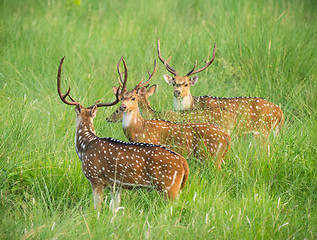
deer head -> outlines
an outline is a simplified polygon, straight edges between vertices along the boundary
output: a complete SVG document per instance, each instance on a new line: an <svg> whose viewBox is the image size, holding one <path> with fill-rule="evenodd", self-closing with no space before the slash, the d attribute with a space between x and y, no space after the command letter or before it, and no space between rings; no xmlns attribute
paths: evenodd
<svg viewBox="0 0 317 240"><path fill-rule="evenodd" d="M160 48L160 42L158 38L158 45L157 49L159 58L166 68L172 75L172 76L166 74L164 77L165 81L170 85L173 85L174 91L174 99L178 99L179 100L188 98L186 101L190 102L186 104L190 104L192 101L190 91L190 86L194 86L197 82L198 80L198 76L191 76L202 71L208 68L214 60L215 59L216 47L216 43L214 44L213 55L212 59L208 62L205 59L205 66L199 69L195 70L195 69L197 65L197 59L194 66L190 72L189 72L184 76L179 76L178 72L168 64L171 58L170 56L167 61L164 60L161 55ZM175 102L174 100L174 104L175 106Z"/></svg>
<svg viewBox="0 0 317 240"><path fill-rule="evenodd" d="M120 110L124 112L130 112L136 110L138 107L138 102L139 98L144 98L146 94L147 95L149 96L153 94L156 88L156 86L150 88L150 91L147 90L147 86L150 81L152 78L156 70L156 61L154 61L154 69L151 75L149 72L149 77L144 83L142 77L141 81L130 91L129 92L126 88L122 88L122 100L121 98L122 103L120 107ZM127 65L126 67L126 63L123 58L122 60L124 65L125 71L125 78L127 78L128 72ZM122 81L122 73L120 72L119 65L120 61L118 64L118 72L121 83ZM113 92L118 92L118 90L115 91L115 88Z"/></svg>

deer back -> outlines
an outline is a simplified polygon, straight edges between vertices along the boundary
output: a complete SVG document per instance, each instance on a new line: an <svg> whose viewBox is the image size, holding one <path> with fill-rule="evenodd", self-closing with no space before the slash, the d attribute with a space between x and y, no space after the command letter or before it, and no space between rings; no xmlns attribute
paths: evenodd
<svg viewBox="0 0 317 240"><path fill-rule="evenodd" d="M237 119L237 126L240 131L245 132L252 132L266 136L274 129L278 127L279 129L283 124L283 113L280 107L262 98L254 97L244 97L222 98L210 96L203 96L195 98L197 102L197 106L202 107L222 107L227 109L236 115Z"/></svg>

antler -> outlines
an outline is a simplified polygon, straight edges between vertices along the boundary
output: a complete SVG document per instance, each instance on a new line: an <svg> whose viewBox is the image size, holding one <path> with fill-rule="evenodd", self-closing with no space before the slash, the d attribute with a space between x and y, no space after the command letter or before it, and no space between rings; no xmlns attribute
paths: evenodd
<svg viewBox="0 0 317 240"><path fill-rule="evenodd" d="M119 91L117 91L116 96L116 100L110 103L97 103L101 100L98 100L95 104L88 107L90 109L94 107L96 105L97 107L101 107L110 106L117 104L120 100L119 93Z"/></svg>
<svg viewBox="0 0 317 240"><path fill-rule="evenodd" d="M60 97L63 102L69 105L81 105L81 104L77 102L69 95L70 91L70 86L68 89L66 93L66 94L63 95L61 92L61 88L60 83L61 77L62 65L65 57L63 57L60 62L58 71L57 80L57 87L58 93ZM67 96L73 101L71 102L67 100L66 99Z"/></svg>
<svg viewBox="0 0 317 240"><path fill-rule="evenodd" d="M141 80L135 87L134 89L136 89L136 90L148 84L153 76L157 68L156 67L156 60L154 60L154 69L151 75L148 70L149 77L147 81L143 83L142 83L143 81L143 77Z"/></svg>
<svg viewBox="0 0 317 240"><path fill-rule="evenodd" d="M157 49L158 53L158 56L161 61L165 66L168 71L172 74L176 76L177 75L177 71L168 64L168 63L171 58L171 56L169 57L167 61L166 61L161 57L160 48L160 42L158 37L158 45Z"/></svg>
<svg viewBox="0 0 317 240"><path fill-rule="evenodd" d="M204 70L213 62L215 58L216 48L216 44L215 42L213 52L213 56L211 60L208 62L205 60L204 60L206 64L205 66L199 69L194 71L194 68L195 70L197 63L197 59L193 68L190 72L186 74L187 77L193 74L200 72Z"/></svg>
<svg viewBox="0 0 317 240"><path fill-rule="evenodd" d="M117 67L120 79L119 83L119 87L117 92L116 95L116 100L110 103L97 103L97 102L93 105L87 108L91 108L95 105L97 105L97 107L111 106L114 105L119 102L122 97L124 90L126 87L128 72L127 68L126 63L123 58L123 56L122 56L119 61L117 65ZM123 82L122 80L122 73L120 71L119 67L121 60L123 61L125 70L125 77ZM120 90L119 92L120 87L122 87L122 90L120 96L119 95ZM121 80L121 84L120 82Z"/></svg>

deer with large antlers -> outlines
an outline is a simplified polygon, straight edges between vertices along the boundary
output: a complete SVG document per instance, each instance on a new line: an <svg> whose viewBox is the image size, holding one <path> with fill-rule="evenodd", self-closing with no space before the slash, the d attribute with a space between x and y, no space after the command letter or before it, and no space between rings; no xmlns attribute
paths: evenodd
<svg viewBox="0 0 317 240"><path fill-rule="evenodd" d="M154 68L154 69L148 80L143 83L143 78L130 92L123 86L120 110L123 111L123 117L122 124L124 133L129 140L129 141L153 143L154 144L161 144L178 152L184 155L192 154L203 159L213 158L217 169L221 170L221 163L230 146L230 136L223 130L219 127L210 123L173 123L168 121L156 119L151 120L147 120L142 117L139 112L138 101L139 95L138 91L144 86L148 84L152 77L156 69L156 62ZM125 70L125 79L127 78L128 70L125 62L122 58ZM119 77L122 82L122 74L118 66Z"/></svg>
<svg viewBox="0 0 317 240"><path fill-rule="evenodd" d="M225 108L235 114L238 120L238 127L245 133L251 132L256 135L267 137L272 130L276 130L275 133L277 134L283 124L283 113L280 107L262 98L256 97L236 97L228 98L209 96L192 96L190 92L190 86L194 86L198 82L198 77L193 75L207 69L215 59L216 48L216 44L214 45L213 52L213 57L209 62L205 61L205 66L199 69L195 70L197 63L197 59L192 70L182 77L178 75L177 71L168 64L171 57L166 61L162 58L160 50L160 42L158 38L158 44L157 49L159 58L166 68L173 76L168 75L164 75L164 79L168 84L173 85L174 91L174 110L182 110L206 107L213 107L217 106Z"/></svg>
<svg viewBox="0 0 317 240"><path fill-rule="evenodd" d="M222 127L230 134L236 124L237 118L236 120L235 114L221 107L213 107L197 109L192 109L180 111L169 110L160 112L156 111L152 108L148 99L156 90L156 85L149 86L151 87L146 86L139 88L137 92L138 94L138 105L142 116L146 119L161 119L166 120L172 122L209 122L218 124ZM122 120L123 114L119 107L106 120L109 122L118 122ZM116 96L118 88L113 86L113 91ZM122 86L122 83L119 84Z"/></svg>
<svg viewBox="0 0 317 240"><path fill-rule="evenodd" d="M101 138L96 135L93 124L93 120L96 115L98 107L112 106L120 101L121 96L116 93L116 100L110 103L97 103L85 109L81 104L73 99L70 95L70 87L65 95L61 93L60 81L62 66L64 58L61 59L57 77L57 85L58 93L61 99L65 104L75 106L76 118L76 132L75 141L76 151L82 163L82 170L85 176L90 181L94 196L94 206L100 210L105 186L113 188L115 193L115 204L120 204L120 188L130 189L134 187L139 187L152 188L161 192L172 200L176 198L180 190L184 187L189 175L189 167L184 157L177 153L163 146L145 143L133 143L124 142L111 138ZM126 85L126 78L123 85L124 89ZM69 97L70 101L66 99Z"/></svg>

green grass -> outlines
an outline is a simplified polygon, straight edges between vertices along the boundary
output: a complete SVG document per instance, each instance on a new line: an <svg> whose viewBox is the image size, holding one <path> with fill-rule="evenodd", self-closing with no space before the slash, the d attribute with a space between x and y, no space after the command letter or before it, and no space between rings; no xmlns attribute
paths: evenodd
<svg viewBox="0 0 317 240"><path fill-rule="evenodd" d="M81 0L71 1L1 0L0 5L0 179L0 239L168 239L317 239L317 128L316 124L317 90L317 18L315 1L284 0L254 1L192 1L188 0L166 1L93 1ZM60 58L66 56L62 75L64 92L71 85L71 95L86 107L101 99L106 103L115 100L110 87L117 84L116 64L123 54L129 69L128 89L133 86L153 68L153 61L157 59L156 42L159 36L161 41L161 50L164 58L173 55L170 63L180 74L186 74L192 67L196 58L201 66L205 57L210 59L213 43L217 42L216 60L208 70L199 74L199 81L192 89L193 95L238 96L260 96L281 106L287 119L279 138L272 139L271 155L267 156L263 150L248 138L235 142L225 159L222 173L217 172L212 163L201 163L193 159L188 159L191 171L189 180L179 199L172 205L154 191L136 190L122 192L122 209L114 216L109 208L110 192L106 191L106 203L99 219L93 208L92 192L89 183L82 174L80 162L74 149L75 121L74 108L61 103L56 90L56 76ZM160 85L157 92L150 100L153 107L158 110L172 109L172 89L164 82L163 75L168 73L159 61L158 69L151 83ZM97 135L126 140L120 124L108 124L105 120L117 106L100 109L95 120Z"/></svg>

